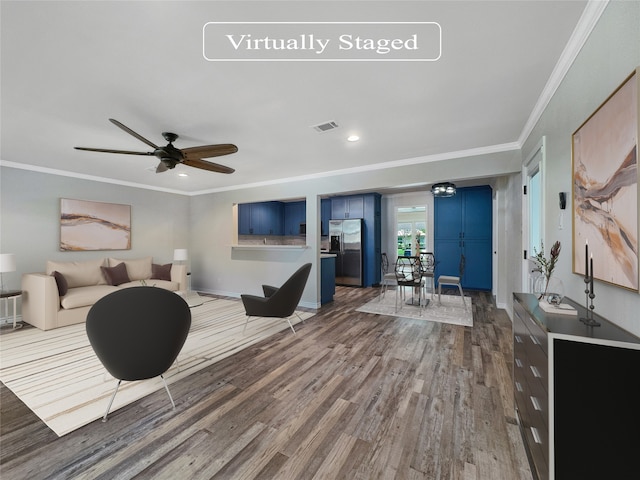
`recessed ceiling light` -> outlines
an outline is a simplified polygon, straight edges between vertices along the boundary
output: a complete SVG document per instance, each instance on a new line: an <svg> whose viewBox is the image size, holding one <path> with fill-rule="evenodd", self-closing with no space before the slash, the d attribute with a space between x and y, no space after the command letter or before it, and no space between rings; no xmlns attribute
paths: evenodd
<svg viewBox="0 0 640 480"><path fill-rule="evenodd" d="M186 173L182 172L177 174L179 175L177 176L182 177L186 177L190 176Z"/></svg>
<svg viewBox="0 0 640 480"><path fill-rule="evenodd" d="M347 141L351 142L355 142L359 140L361 138L357 135L349 135L351 136L347 137Z"/></svg>

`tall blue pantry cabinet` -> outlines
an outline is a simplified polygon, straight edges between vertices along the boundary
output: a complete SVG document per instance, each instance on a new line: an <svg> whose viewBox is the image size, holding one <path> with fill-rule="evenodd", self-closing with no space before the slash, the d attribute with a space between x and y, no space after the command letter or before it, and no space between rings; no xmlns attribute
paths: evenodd
<svg viewBox="0 0 640 480"><path fill-rule="evenodd" d="M436 280L438 275L449 275L460 276L462 288L491 291L492 287L492 191L490 186L458 188L456 195L446 198L434 198L434 252L436 260Z"/></svg>

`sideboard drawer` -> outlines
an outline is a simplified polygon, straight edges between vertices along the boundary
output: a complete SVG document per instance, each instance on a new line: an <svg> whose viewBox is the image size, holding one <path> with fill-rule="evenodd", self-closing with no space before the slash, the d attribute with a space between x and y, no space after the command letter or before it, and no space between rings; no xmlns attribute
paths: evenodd
<svg viewBox="0 0 640 480"><path fill-rule="evenodd" d="M540 431L535 427L530 427L524 430L526 440L530 454L534 463L535 472L539 480L549 480L548 449L548 433Z"/></svg>

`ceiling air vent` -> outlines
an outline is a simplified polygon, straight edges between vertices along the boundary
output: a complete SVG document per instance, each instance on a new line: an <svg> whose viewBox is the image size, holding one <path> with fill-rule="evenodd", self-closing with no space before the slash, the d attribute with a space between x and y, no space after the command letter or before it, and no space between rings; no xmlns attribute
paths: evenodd
<svg viewBox="0 0 640 480"><path fill-rule="evenodd" d="M334 121L330 121L325 123L313 126L314 129L319 132L325 132L333 129L338 128L338 124Z"/></svg>

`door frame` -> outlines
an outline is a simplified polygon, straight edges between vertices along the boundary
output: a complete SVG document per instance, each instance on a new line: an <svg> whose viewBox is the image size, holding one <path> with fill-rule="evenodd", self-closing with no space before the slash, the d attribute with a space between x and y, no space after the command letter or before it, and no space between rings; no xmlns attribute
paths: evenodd
<svg viewBox="0 0 640 480"><path fill-rule="evenodd" d="M540 230L541 238L545 239L545 220L544 222L545 202L546 166L546 135L542 137L532 150L525 158L522 169L522 186L523 190L522 213L522 279L522 291L527 292L532 292L533 287L530 274L533 266L531 259L533 254L533 247L530 243L530 194L530 180L536 173L540 175ZM526 187L527 194L524 193ZM526 259L524 254L526 250Z"/></svg>

